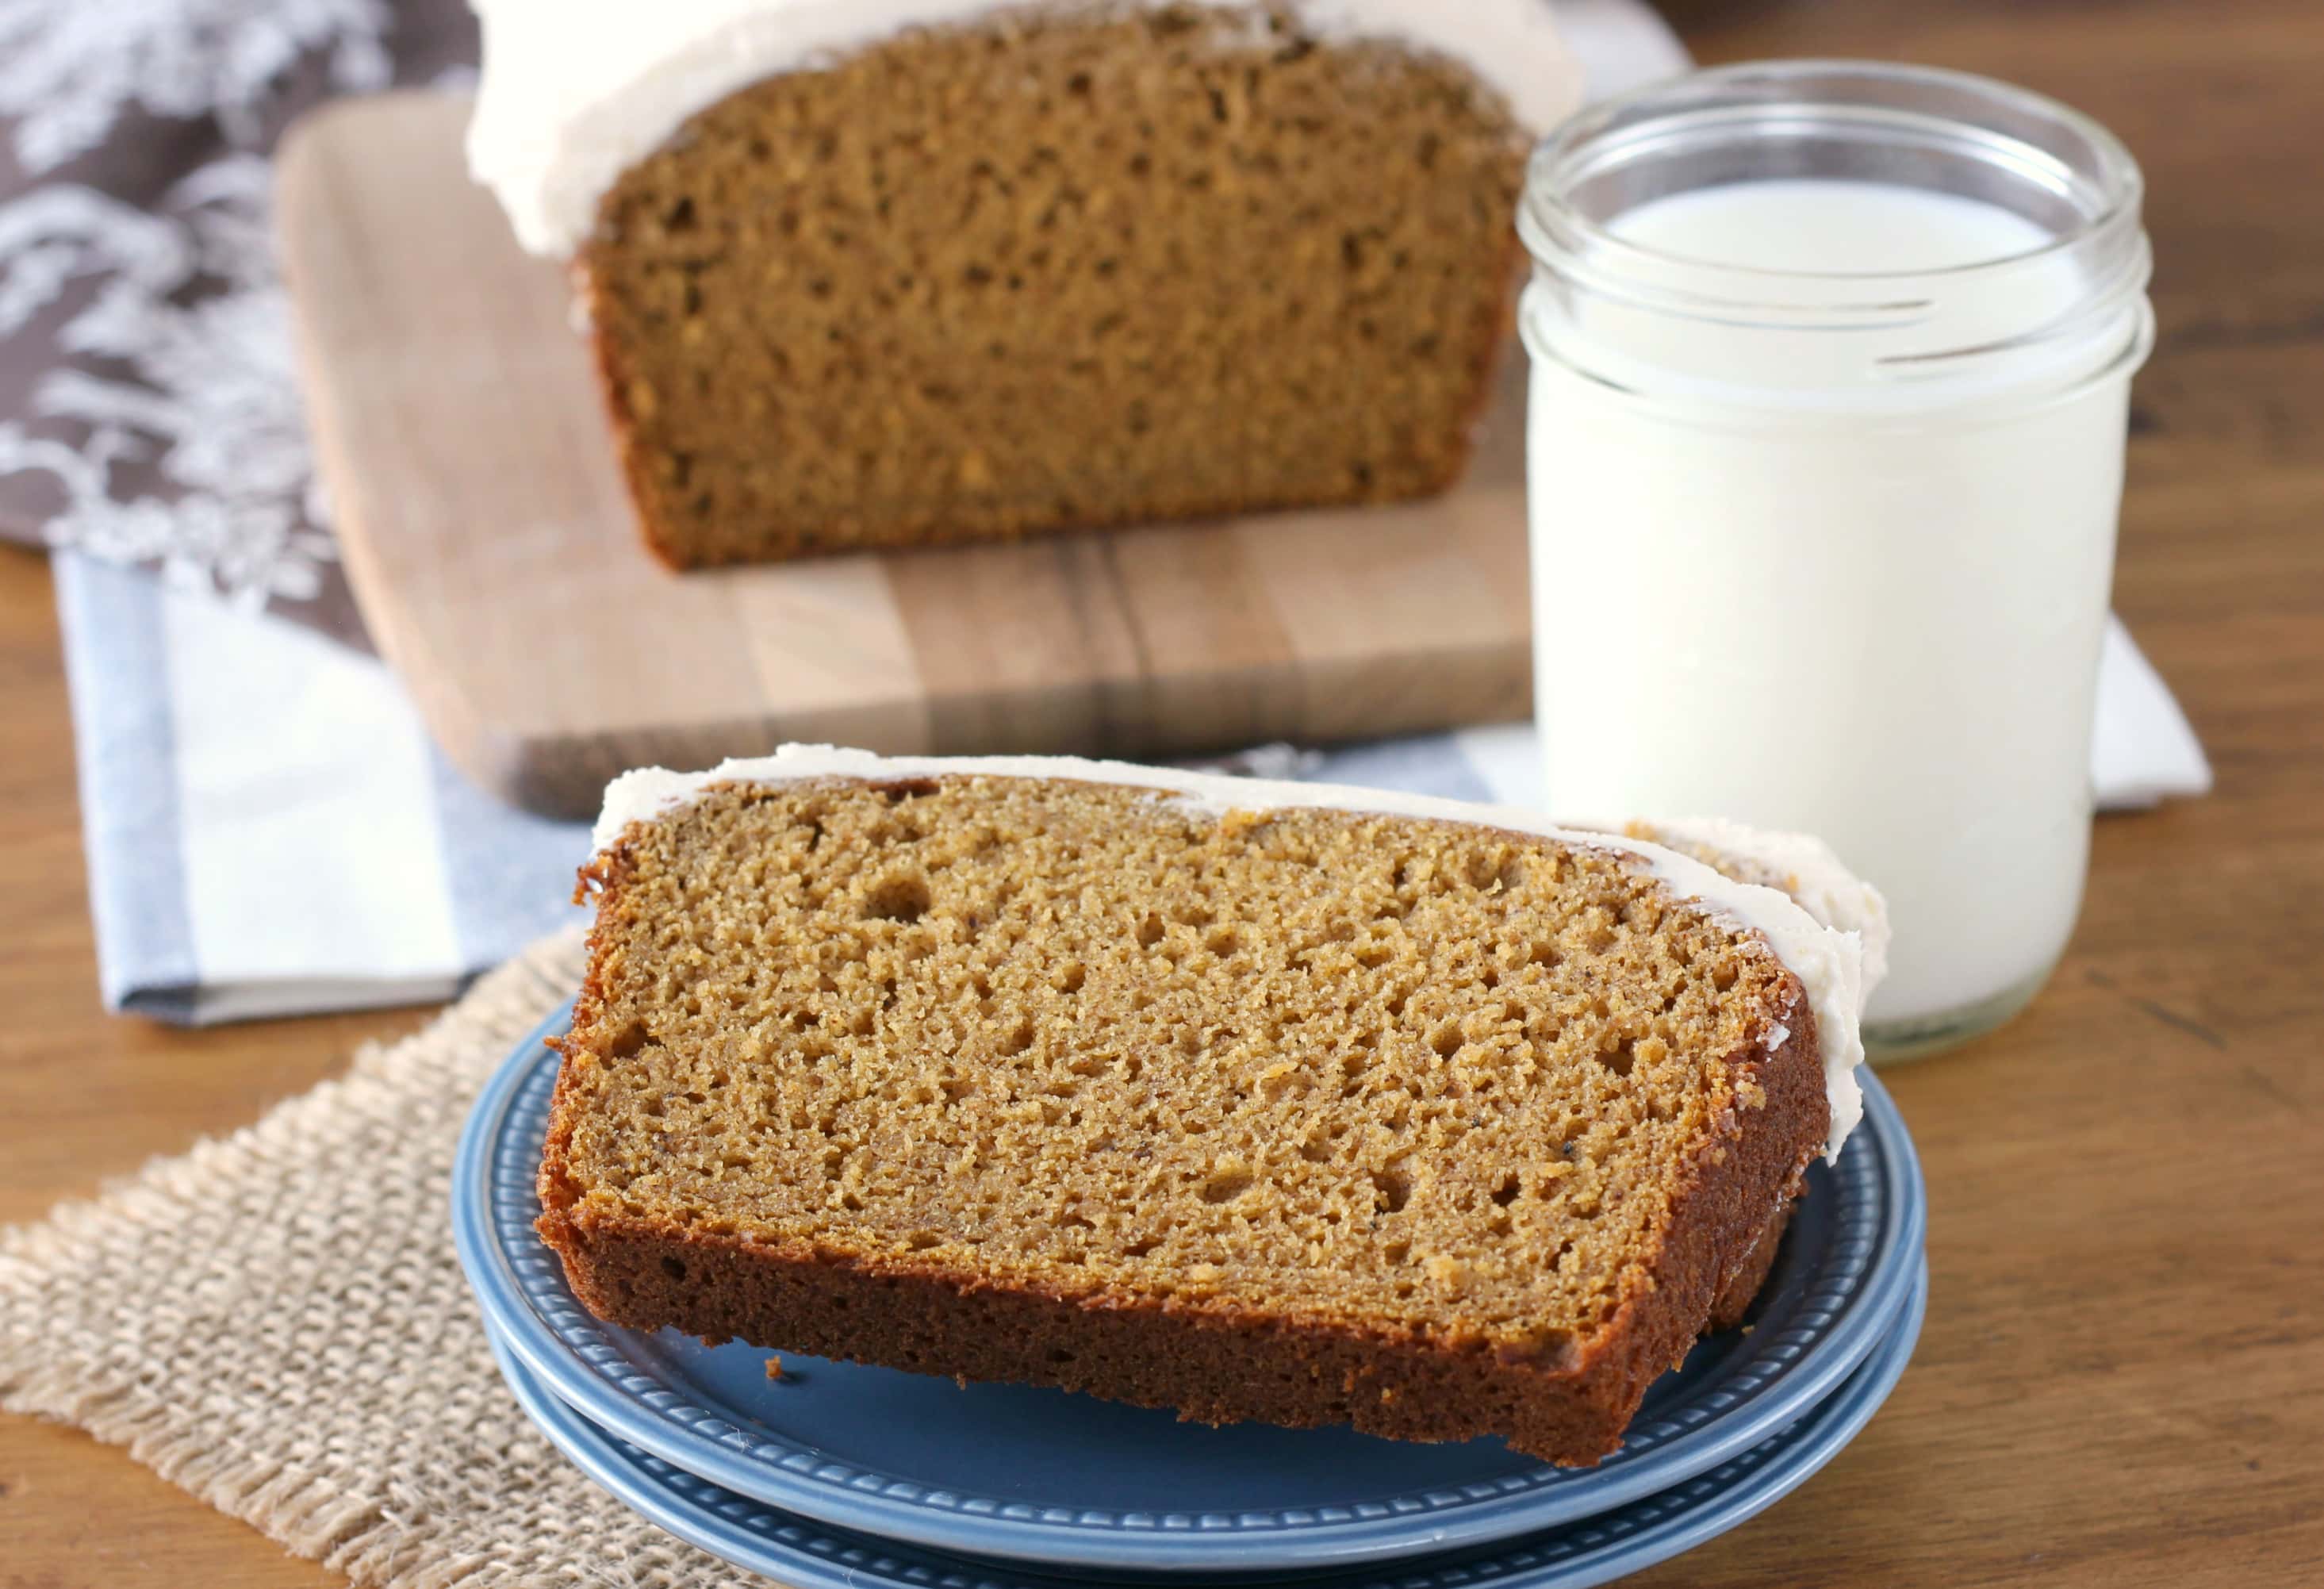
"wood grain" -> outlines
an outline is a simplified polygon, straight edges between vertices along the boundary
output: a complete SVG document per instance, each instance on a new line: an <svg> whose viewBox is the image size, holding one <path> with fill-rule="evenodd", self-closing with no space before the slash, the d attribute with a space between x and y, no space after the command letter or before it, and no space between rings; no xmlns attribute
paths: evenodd
<svg viewBox="0 0 2324 1589"><path fill-rule="evenodd" d="M199 1137L230 1132L340 1068L359 1041L394 1039L420 1023L420 1012L339 1016L189 1032L105 1015L99 1003L75 791L71 731L49 578L38 556L11 547L0 550L0 1225L37 1219L60 1198L87 1196L154 1155L180 1152ZM95 1589L95 1585L236 1585L245 1589L288 1589L339 1581L310 1563L293 1559L244 1525L206 1508L115 1451L73 1430L0 1416L0 1589Z"/></svg>
<svg viewBox="0 0 2324 1589"><path fill-rule="evenodd" d="M446 95L401 94L336 104L293 130L280 162L278 229L299 322L308 405L351 579L369 626L456 761L488 789L555 815L588 815L611 773L644 761L694 767L791 740L831 739L891 752L1078 752L1134 755L1231 749L1272 737L1310 741L1440 727L1522 713L1526 692L1521 359L1511 349L1479 463L1452 495L1425 504L1302 513L932 553L878 555L674 577L639 547L560 272L519 253L491 199L466 179L458 146L466 102Z"/></svg>
<svg viewBox="0 0 2324 1589"><path fill-rule="evenodd" d="M2324 10L2305 0L2024 5L2021 0L1692 0L1693 45L1708 60L1818 52L1908 58L1998 73L2062 96L2118 128L2147 165L2163 342L2139 384L2116 603L2188 707L2220 774L2213 798L2099 824L2087 907L2054 983L2020 1021L1960 1052L1887 1073L1920 1145L1932 1193L1932 1307L1921 1347L1893 1402L1827 1470L1757 1520L1634 1582L1659 1589L1754 1589L1760 1585L2255 1589L2324 1584L2324 206L2313 181L2324 125ZM391 1035L410 1018L359 1017L183 1034L101 1016L96 999L63 697L45 576L31 556L0 553L0 1219L17 1219L250 1114L331 1069L358 1035ZM0 1587L207 1584L308 1585L328 1578L75 1433L0 1418ZM1263 662L1274 640L1230 614L1222 642ZM871 647L830 667L892 667L896 653ZM1201 559L1251 556L1205 542Z"/></svg>

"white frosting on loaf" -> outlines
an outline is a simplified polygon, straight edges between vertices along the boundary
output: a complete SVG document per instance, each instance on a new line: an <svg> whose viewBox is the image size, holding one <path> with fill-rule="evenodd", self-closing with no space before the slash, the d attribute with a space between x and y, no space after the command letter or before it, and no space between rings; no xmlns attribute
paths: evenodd
<svg viewBox="0 0 2324 1589"><path fill-rule="evenodd" d="M472 173L499 197L523 246L540 255L570 254L591 230L599 200L622 172L661 145L690 116L755 80L827 62L911 28L961 24L1011 6L998 0L471 0L484 27L483 74L467 148ZM1580 101L1581 72L1552 27L1547 0L1292 0L1302 25L1317 38L1404 42L1460 60L1507 99L1521 125L1544 132ZM1250 9L1250 0L1196 0L1220 8ZM1157 7L1175 0L1117 0L1117 4Z"/></svg>
<svg viewBox="0 0 2324 1589"><path fill-rule="evenodd" d="M1532 811L1377 790L1257 780L1125 763L1059 757L891 758L832 746L791 744L768 758L731 760L705 773L645 769L626 773L609 785L593 840L600 851L612 845L632 822L652 821L691 802L706 790L723 783L787 783L826 778L889 780L974 775L1084 781L1165 790L1211 813L1306 808L1335 809L1492 827L1638 855L1673 892L1759 933L1803 985L1815 1016L1831 1111L1826 1158L1833 1159L1862 1113L1861 1089L1853 1073L1864 1057L1858 1025L1864 1000L1885 962L1888 928L1878 892L1849 873L1821 843L1798 835L1767 834L1720 820L1655 825L1679 842L1698 844L1796 879L1803 898L1732 879L1686 855L1619 832L1618 825L1560 826Z"/></svg>

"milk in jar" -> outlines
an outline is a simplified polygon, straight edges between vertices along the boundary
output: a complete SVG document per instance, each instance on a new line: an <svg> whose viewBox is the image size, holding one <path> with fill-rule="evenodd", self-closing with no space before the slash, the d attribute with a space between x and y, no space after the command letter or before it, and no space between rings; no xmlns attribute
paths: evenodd
<svg viewBox="0 0 2324 1589"><path fill-rule="evenodd" d="M1707 814L1818 834L1887 896L1895 938L1867 1034L1893 1052L1950 1042L2012 1014L2040 986L2072 931L2088 855L2089 736L2122 477L2129 378L2150 340L2135 166L2100 130L2045 100L1956 74L1803 62L1709 73L1588 115L1536 156L1525 226L1538 264L1522 314L1532 360L1528 450L1537 709L1551 809L1670 818Z"/></svg>

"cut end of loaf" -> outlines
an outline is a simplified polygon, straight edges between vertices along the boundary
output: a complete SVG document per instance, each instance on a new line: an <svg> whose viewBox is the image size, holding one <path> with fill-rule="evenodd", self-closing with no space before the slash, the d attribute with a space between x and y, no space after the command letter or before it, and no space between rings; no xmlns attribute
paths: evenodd
<svg viewBox="0 0 2324 1589"><path fill-rule="evenodd" d="M1085 7L1021 10L876 43L820 69L772 76L712 106L613 186L577 260L609 406L650 546L677 568L892 546L952 542L1292 506L1397 500L1444 490L1460 474L1508 328L1517 249L1511 222L1526 139L1505 103L1461 63L1394 43L1310 39L1286 9Z"/></svg>
<svg viewBox="0 0 2324 1589"><path fill-rule="evenodd" d="M1758 1264L1827 1120L1812 1018L1798 983L1757 935L1679 899L1634 855L1481 827L1320 808L1218 814L1155 790L1027 778L965 776L728 785L625 834L591 870L600 903L589 978L568 1039L544 1174L544 1226L586 1303L616 1320L965 1375L1053 1382L1214 1418L1337 1421L1415 1439L1496 1433L1553 1460L1588 1461L1611 1448L1637 1399Z"/></svg>

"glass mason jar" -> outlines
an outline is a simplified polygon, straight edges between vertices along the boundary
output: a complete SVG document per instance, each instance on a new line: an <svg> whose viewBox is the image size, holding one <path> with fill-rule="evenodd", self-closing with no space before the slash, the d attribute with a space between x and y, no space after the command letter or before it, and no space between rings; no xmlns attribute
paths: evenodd
<svg viewBox="0 0 2324 1589"><path fill-rule="evenodd" d="M2094 700L2122 481L2129 381L2153 342L2137 166L2103 127L2048 98L1966 74L1868 63L1800 60L1713 69L1596 106L1562 126L1533 157L1519 225L1536 265L1520 316L1532 362L1528 460L1536 697L1551 809L1652 818L1711 815L1818 834L1888 897L1895 935L1890 975L1870 1002L1867 1043L1891 1056L1952 1043L2014 1015L2046 980L2073 928L2088 862Z"/></svg>

